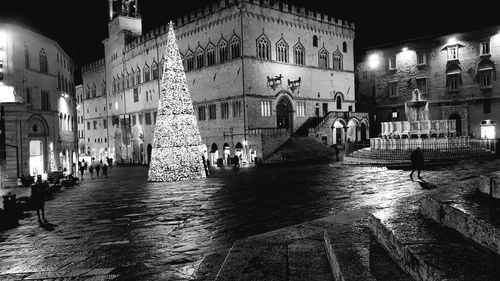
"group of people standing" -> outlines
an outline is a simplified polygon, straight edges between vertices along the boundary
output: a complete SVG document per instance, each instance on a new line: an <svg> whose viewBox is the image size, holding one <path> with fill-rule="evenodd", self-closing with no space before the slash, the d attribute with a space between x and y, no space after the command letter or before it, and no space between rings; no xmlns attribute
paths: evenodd
<svg viewBox="0 0 500 281"><path fill-rule="evenodd" d="M92 158L92 163L89 164L84 160L80 162L79 160L79 168L81 179L82 181L84 178L84 174L87 169L90 175L90 179L94 179L94 170L96 173L96 178L103 177L108 177L108 171L112 164L112 159L108 158L106 158L106 162L104 164L102 160L101 160L95 163L93 163L94 162L94 158ZM102 170L102 174L100 175L101 170Z"/></svg>

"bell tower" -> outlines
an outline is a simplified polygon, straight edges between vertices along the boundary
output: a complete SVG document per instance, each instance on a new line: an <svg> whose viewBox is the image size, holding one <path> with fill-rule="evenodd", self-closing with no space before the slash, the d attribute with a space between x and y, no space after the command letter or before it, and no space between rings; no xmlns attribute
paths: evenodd
<svg viewBox="0 0 500 281"><path fill-rule="evenodd" d="M136 18L140 18L139 8L138 4L138 0L109 0L109 20L112 21L115 17L120 16L132 17Z"/></svg>

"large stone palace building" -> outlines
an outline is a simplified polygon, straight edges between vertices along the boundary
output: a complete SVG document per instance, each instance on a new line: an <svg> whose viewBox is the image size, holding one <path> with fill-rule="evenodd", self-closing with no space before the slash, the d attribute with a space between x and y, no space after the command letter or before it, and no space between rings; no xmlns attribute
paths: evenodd
<svg viewBox="0 0 500 281"><path fill-rule="evenodd" d="M354 94L354 59L353 54L354 24L319 13L283 3L252 0L224 0L209 5L173 22L187 77L188 86L198 118L198 125L203 141L207 147L207 156L213 163L219 158L226 159L227 154L242 156L250 161L265 157L295 132L311 117L325 118L331 112L337 112L329 121L329 133L315 135L327 144L342 143L349 137L353 140L361 137L361 131L355 129L363 124L367 131L368 120L355 115L356 105ZM113 5L117 1L110 1L109 37L103 41L106 57L83 67L82 93L78 99L84 115L78 117L82 128L80 132L80 151L98 158L109 157L119 160L148 163L156 119L167 31L167 25L143 34L137 1L121 1L121 5Z"/></svg>
<svg viewBox="0 0 500 281"><path fill-rule="evenodd" d="M58 170L72 171L72 165L77 158L76 131L76 114L75 107L76 103L73 78L75 67L73 61L57 42L29 28L15 24L4 23L0 25L0 105L1 109L0 124L0 147L1 181L4 186L15 184L20 176L32 176Z"/></svg>
<svg viewBox="0 0 500 281"><path fill-rule="evenodd" d="M380 122L405 120L405 102L410 100L412 91L418 88L424 99L429 101L429 119L455 119L457 124L457 134L474 138L493 139L498 136L498 127L496 123L500 120L500 84L496 70L497 66L500 61L500 34L498 25L488 28L469 32L422 38L363 50L357 57L357 93L363 109L374 111L371 117L372 132L376 137L380 132Z"/></svg>

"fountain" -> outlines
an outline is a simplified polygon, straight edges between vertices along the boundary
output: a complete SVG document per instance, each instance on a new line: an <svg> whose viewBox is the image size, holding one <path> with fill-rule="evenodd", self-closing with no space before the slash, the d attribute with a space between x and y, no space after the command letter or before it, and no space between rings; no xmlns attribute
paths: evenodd
<svg viewBox="0 0 500 281"><path fill-rule="evenodd" d="M419 146L424 152L425 162L452 162L470 157L479 156L491 155L492 151L488 150L481 142L483 140L472 140L467 136L457 136L456 124L456 120L429 120L429 101L422 99L419 89L412 90L412 100L405 102L405 109L406 121L381 122L381 134L379 138L370 138L370 147L356 151L344 158L344 163L349 164L364 164L388 166L393 165L410 165L409 156L411 152Z"/></svg>

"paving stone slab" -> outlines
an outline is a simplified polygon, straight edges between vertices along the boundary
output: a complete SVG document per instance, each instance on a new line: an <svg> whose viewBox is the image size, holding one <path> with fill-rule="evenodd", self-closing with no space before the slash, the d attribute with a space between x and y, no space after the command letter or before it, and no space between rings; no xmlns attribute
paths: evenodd
<svg viewBox="0 0 500 281"><path fill-rule="evenodd" d="M352 281L409 281L413 280L410 276L401 270L398 266L381 248L374 240L371 236L364 220L362 224L345 225L341 225L324 232L324 241L333 276L335 276L335 280Z"/></svg>
<svg viewBox="0 0 500 281"><path fill-rule="evenodd" d="M388 216L375 213L369 217L369 227L376 239L388 253L399 265L404 270L416 280L426 280L486 281L497 280L500 275L500 260L499 256L470 242L455 231L447 228L443 228L433 221L427 219L417 211L411 210L401 210Z"/></svg>

